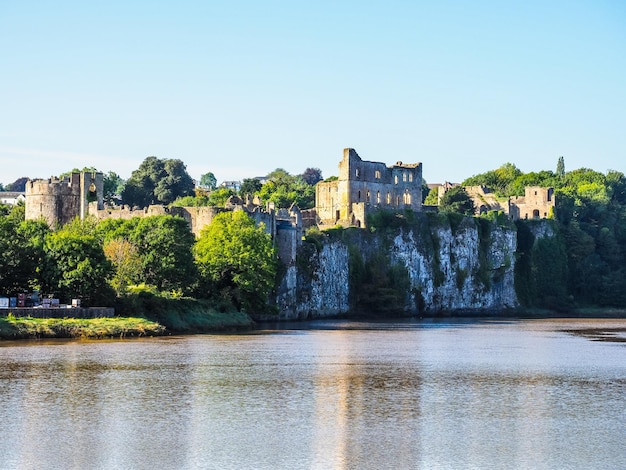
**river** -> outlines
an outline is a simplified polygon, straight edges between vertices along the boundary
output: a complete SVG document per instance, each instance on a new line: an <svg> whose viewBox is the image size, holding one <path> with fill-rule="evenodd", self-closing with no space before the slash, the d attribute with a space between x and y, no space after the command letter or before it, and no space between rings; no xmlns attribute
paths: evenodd
<svg viewBox="0 0 626 470"><path fill-rule="evenodd" d="M237 335L199 335L133 340L95 341L0 342L0 469L462 469L584 469L626 469L626 320L463 320L382 322L322 321L289 325Z"/></svg>

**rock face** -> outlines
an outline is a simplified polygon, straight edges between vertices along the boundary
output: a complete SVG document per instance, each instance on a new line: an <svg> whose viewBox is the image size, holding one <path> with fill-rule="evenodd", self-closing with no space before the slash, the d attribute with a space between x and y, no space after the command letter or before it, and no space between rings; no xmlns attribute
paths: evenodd
<svg viewBox="0 0 626 470"><path fill-rule="evenodd" d="M296 263L288 267L278 290L277 299L281 320L328 317L360 312L363 307L358 300L360 292L372 290L371 284L367 284L355 274L359 267L370 273L374 270L381 270L380 258L386 260L382 270L392 268L401 273L403 282L389 281L387 286L378 287L381 293L394 292L400 299L401 314L426 315L442 312L495 312L518 306L514 283L515 254L517 246L516 228L511 224L500 225L495 222L472 218L464 218L453 227L442 218L421 216L416 223L392 229L380 230L373 232L361 229L346 229L332 235L320 236L314 243L305 242L299 251Z"/></svg>
<svg viewBox="0 0 626 470"><path fill-rule="evenodd" d="M298 254L300 261L297 265L289 266L278 291L277 300L281 319L302 319L335 316L346 313L350 310L349 299L349 265L348 246L339 242L323 243L320 250L306 250L306 245Z"/></svg>
<svg viewBox="0 0 626 470"><path fill-rule="evenodd" d="M490 232L480 239L478 226L474 224L465 224L454 233L450 228L436 228L432 234L436 242L433 251L426 250L424 244L416 240L414 231L395 236L392 254L392 259L406 267L409 274L411 291L417 298L415 307L407 304L407 311L414 314L419 313L430 314L443 311L489 311L517 307L517 300L514 287L514 265L516 245L516 231L496 226L490 227Z"/></svg>

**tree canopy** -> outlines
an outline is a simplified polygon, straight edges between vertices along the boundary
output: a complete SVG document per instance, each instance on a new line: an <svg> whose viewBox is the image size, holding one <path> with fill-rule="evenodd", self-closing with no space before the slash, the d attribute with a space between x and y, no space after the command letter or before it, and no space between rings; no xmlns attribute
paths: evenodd
<svg viewBox="0 0 626 470"><path fill-rule="evenodd" d="M301 209L309 209L315 206L315 186L307 183L302 176L296 176L290 175L285 169L279 168L267 175L267 181L261 188L258 194L263 202L273 202L279 208L288 208L294 203Z"/></svg>
<svg viewBox="0 0 626 470"><path fill-rule="evenodd" d="M219 213L210 225L203 229L195 247L196 260L203 284L206 296L213 294L231 301L239 308L249 312L266 310L268 296L274 286L277 266L277 256L270 236L265 231L264 226L256 226L254 221L242 211Z"/></svg>
<svg viewBox="0 0 626 470"><path fill-rule="evenodd" d="M160 159L154 156L150 156L145 159L137 170L133 171L122 192L122 200L127 204L133 206L146 207L152 204L161 204L168 205L180 197L194 195L194 182L187 172L184 163L178 159Z"/></svg>
<svg viewBox="0 0 626 470"><path fill-rule="evenodd" d="M474 215L475 209L474 204L465 189L461 186L456 186L446 191L442 198L440 206L440 210L446 212L452 212L470 216Z"/></svg>
<svg viewBox="0 0 626 470"><path fill-rule="evenodd" d="M209 189L209 190L213 190L217 188L217 180L215 176L212 172L209 172L202 175L201 176L200 181L200 185Z"/></svg>

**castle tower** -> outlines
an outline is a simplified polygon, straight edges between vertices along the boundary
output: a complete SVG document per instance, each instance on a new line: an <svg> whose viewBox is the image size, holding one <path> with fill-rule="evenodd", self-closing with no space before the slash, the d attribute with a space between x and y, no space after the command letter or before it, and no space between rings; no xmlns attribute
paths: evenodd
<svg viewBox="0 0 626 470"><path fill-rule="evenodd" d="M69 222L77 216L83 219L89 214L89 201L96 201L99 210L104 209L103 196L103 173L74 173L61 179L55 177L45 180L29 180L26 184L25 216L27 220L36 220L42 218L51 228L55 229Z"/></svg>

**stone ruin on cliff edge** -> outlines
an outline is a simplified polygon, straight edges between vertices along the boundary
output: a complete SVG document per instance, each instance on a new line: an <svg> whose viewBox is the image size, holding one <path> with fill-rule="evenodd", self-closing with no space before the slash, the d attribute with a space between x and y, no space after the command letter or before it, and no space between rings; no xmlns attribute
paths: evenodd
<svg viewBox="0 0 626 470"><path fill-rule="evenodd" d="M316 189L316 214L320 228L328 228L336 225L366 227L366 215L373 210L384 209L398 211L409 209L418 212L422 210L422 163L407 164L400 161L389 167L382 163L362 160L354 149L346 148L339 164L339 175L336 180L317 183Z"/></svg>

